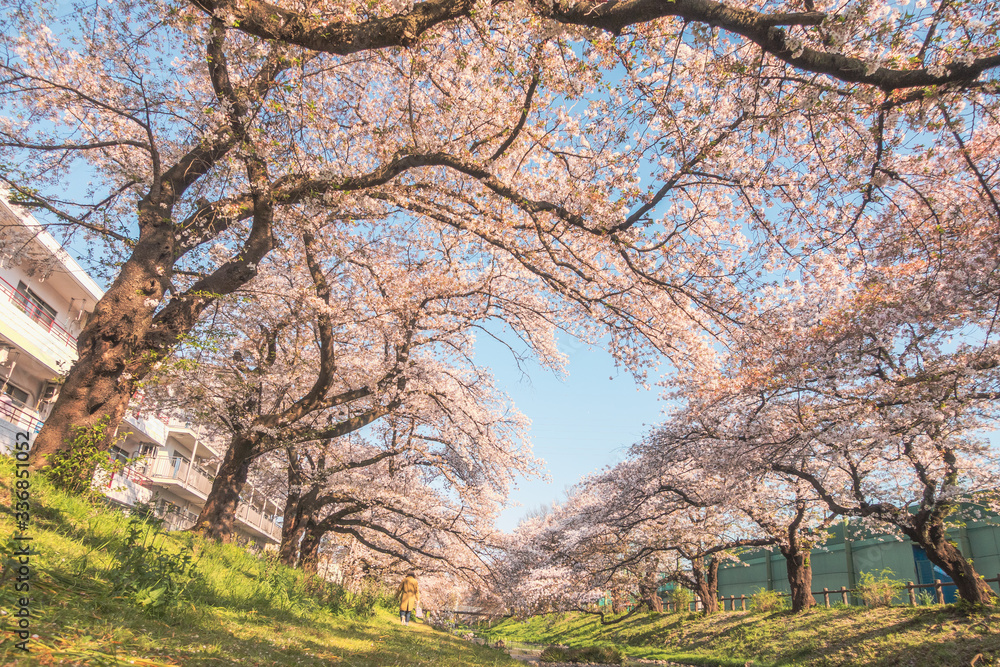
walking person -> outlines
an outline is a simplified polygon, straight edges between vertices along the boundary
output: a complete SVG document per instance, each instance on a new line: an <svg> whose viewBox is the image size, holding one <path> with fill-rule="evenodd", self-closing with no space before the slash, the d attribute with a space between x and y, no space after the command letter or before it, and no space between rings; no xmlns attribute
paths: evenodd
<svg viewBox="0 0 1000 667"><path fill-rule="evenodd" d="M396 595L400 601L400 618L402 624L407 625L413 612L419 603L420 598L418 582L414 570L410 570L400 585Z"/></svg>

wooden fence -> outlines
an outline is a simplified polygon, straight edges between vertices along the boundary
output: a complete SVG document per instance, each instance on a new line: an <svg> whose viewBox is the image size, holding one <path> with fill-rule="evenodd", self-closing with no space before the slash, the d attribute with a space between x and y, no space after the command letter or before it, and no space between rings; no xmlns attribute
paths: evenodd
<svg viewBox="0 0 1000 667"><path fill-rule="evenodd" d="M935 579L934 583L926 584L916 584L912 581L907 583L900 592L906 591L909 606L917 606L917 589L933 589L934 599L937 604L944 604L944 588L956 585L952 583L942 583L940 579ZM845 587L832 590L825 588L821 591L813 591L812 596L827 608L831 607L831 601L845 605L851 605L851 597L857 593L857 589L849 589ZM748 601L752 600L752 596L740 595L741 596L730 595L729 597L720 596L719 601L720 611L736 611L739 604L738 610L746 610ZM689 604L689 610L701 611L701 603L697 600ZM996 583L1000 589L1000 575L993 578L983 579L987 583ZM664 605L665 610L674 611L675 604L669 603ZM776 590L775 594L782 597L787 597L791 594Z"/></svg>

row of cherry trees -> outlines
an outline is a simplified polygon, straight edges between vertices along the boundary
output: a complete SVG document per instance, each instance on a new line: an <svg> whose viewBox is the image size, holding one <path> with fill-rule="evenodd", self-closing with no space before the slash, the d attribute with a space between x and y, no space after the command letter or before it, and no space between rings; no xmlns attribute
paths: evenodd
<svg viewBox="0 0 1000 667"><path fill-rule="evenodd" d="M260 265L258 275L233 299L219 299L195 335L145 388L145 400L185 412L209 428L225 453L208 498L193 530L225 542L236 537L236 508L246 482L286 497L279 554L284 563L316 572L322 547L353 580L418 567L423 575L439 575L442 596L460 582L483 583L500 541L493 524L515 478L540 472L525 440L526 422L474 358L474 334L490 323L525 341L540 362L558 368L562 360L553 343L559 315L529 287L517 267L506 266L473 247L462 247L439 237L433 245L406 226L394 226L390 238L370 223L359 221L350 228L321 227L286 242Z"/></svg>
<svg viewBox="0 0 1000 667"><path fill-rule="evenodd" d="M36 467L71 446L73 428L120 421L137 388L188 367L178 400L213 421L230 445L198 530L224 539L246 476L269 466L289 489L286 558L311 561L322 534L345 534L374 553L440 555L476 536L480 573L499 567L483 522L513 475L535 466L517 443L523 426L473 362L471 333L489 319L500 319L545 362L559 365L553 329L605 342L625 367L641 377L666 358L689 405L678 412L679 433L635 452L672 452L690 429L731 468L706 467L703 483L663 482L673 490L615 503L629 530L648 530L686 496L693 526L716 520L712 487L755 479L765 486L781 473L804 499L875 520L888 514L819 489L830 472L798 464L850 435L923 453L966 441L976 419L988 419L996 228L998 18L990 3L784 2L472 2L468 0L303 2L126 0L113 3L14 2L0 8L0 178L19 203L34 208L104 264L109 287L79 337L79 356L32 450ZM632 542L594 536L607 563L632 558ZM934 395L947 406L918 420L891 386L932 407ZM981 399L932 394L969 377ZM786 468L757 473L754 451ZM682 448L672 455L694 471L697 457ZM965 483L964 454L956 456L954 485ZM702 555L707 582L717 561Z"/></svg>
<svg viewBox="0 0 1000 667"><path fill-rule="evenodd" d="M949 216L935 190L957 188L976 201L990 187L995 95L992 73L1000 62L994 13L987 2L897 7L884 2L733 5L713 2L557 3L436 0L407 5L385 2L264 3L257 0L135 2L107 4L11 3L3 9L0 147L4 181L20 202L45 211L96 248L106 243L109 287L79 339L80 355L35 445L37 465L66 447L73 427L120 420L135 389L190 331L218 297L241 289L257 273L260 262L307 219L337 226L395 209L420 222L430 236L443 229L502 252L568 301L578 314L610 327L613 350L636 371L648 358L639 342L684 361L703 361L691 344L691 322L716 333L740 324L745 293L787 256L812 255L859 226L894 220L898 199L921 197L937 216Z"/></svg>
<svg viewBox="0 0 1000 667"><path fill-rule="evenodd" d="M996 327L998 311L998 216L990 187L977 197L943 187L931 198L897 199L891 227L854 226L853 237L830 240L840 251L801 262L797 279L760 295L756 320L725 341L713 370L669 378L666 391L675 404L666 421L631 448L626 461L583 481L562 506L521 526L511 545L509 588L520 604L581 609L608 590L614 599L648 599L651 571L695 590L707 613L717 609L718 567L748 547L777 548L785 558L793 608L798 611L815 604L811 591L810 551L827 538L831 523L849 520L863 529L895 535L923 548L931 561L951 577L964 601L992 604L997 598L947 531L972 517L962 511L1000 510L1000 465L986 434L997 427L1000 409L1000 355Z"/></svg>

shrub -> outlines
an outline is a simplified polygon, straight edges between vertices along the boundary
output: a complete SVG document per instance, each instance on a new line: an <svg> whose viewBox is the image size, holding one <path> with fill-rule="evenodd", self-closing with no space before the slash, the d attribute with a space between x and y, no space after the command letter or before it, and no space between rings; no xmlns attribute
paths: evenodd
<svg viewBox="0 0 1000 667"><path fill-rule="evenodd" d="M876 575L871 572L862 572L856 587L856 593L868 607L885 607L891 605L898 592L905 588L905 583L892 578L894 572L890 569L884 569Z"/></svg>
<svg viewBox="0 0 1000 667"><path fill-rule="evenodd" d="M91 428L74 427L71 447L67 450L57 452L50 457L46 475L54 486L73 495L84 496L93 501L103 498L103 493L95 487L95 483L108 483L114 474L124 467L122 463L111 459L107 451L108 441L120 441L124 436L113 439L109 433L110 417L105 417Z"/></svg>
<svg viewBox="0 0 1000 667"><path fill-rule="evenodd" d="M386 608L389 597L375 581L365 580L356 586L354 591L347 591L347 608L350 614L360 618L367 618L374 615L377 607Z"/></svg>
<svg viewBox="0 0 1000 667"><path fill-rule="evenodd" d="M691 591L683 587L679 586L670 591L669 597L670 601L674 606L675 613L687 613L690 609L690 604L693 599L693 595Z"/></svg>
<svg viewBox="0 0 1000 667"><path fill-rule="evenodd" d="M762 587L751 595L750 606L751 610L757 612L769 612L782 610L788 607L788 599L778 591L768 590Z"/></svg>
<svg viewBox="0 0 1000 667"><path fill-rule="evenodd" d="M187 587L196 575L194 563L190 552L170 553L157 543L163 534L155 528L150 528L143 520L134 518L128 523L124 540L118 548L105 576L112 585L112 594L125 596L147 612L161 613L181 597Z"/></svg>
<svg viewBox="0 0 1000 667"><path fill-rule="evenodd" d="M918 605L927 606L933 605L937 603L934 593L928 590L921 590L916 595L916 601Z"/></svg>
<svg viewBox="0 0 1000 667"><path fill-rule="evenodd" d="M378 607L391 612L398 610L398 605L395 599L379 584L372 580L363 580L351 590L339 584L327 582L315 578L309 588L318 601L333 613L358 618L368 618L374 615Z"/></svg>

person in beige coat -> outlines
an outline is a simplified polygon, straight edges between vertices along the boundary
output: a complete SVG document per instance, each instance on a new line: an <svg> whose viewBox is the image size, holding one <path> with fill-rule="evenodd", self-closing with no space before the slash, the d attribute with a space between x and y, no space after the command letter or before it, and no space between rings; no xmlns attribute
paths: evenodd
<svg viewBox="0 0 1000 667"><path fill-rule="evenodd" d="M420 600L419 589L415 571L410 570L400 585L396 595L400 601L400 614L401 624L407 625Z"/></svg>

